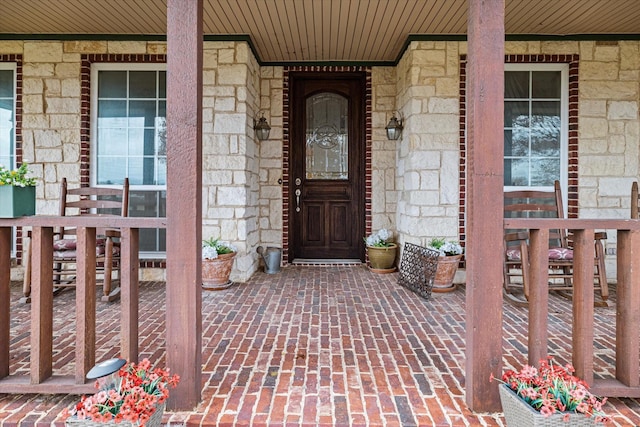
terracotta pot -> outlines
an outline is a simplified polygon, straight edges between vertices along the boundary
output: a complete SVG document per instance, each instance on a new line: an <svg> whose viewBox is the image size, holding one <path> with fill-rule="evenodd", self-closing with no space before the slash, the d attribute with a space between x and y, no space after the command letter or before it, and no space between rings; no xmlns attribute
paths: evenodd
<svg viewBox="0 0 640 427"><path fill-rule="evenodd" d="M453 281L462 255L455 255L451 256L442 256L438 258L437 268L433 284L433 290L435 291L454 288Z"/></svg>
<svg viewBox="0 0 640 427"><path fill-rule="evenodd" d="M229 279L236 253L218 255L218 258L212 259L202 259L202 274L203 288L209 290L225 289L233 283Z"/></svg>
<svg viewBox="0 0 640 427"><path fill-rule="evenodd" d="M367 246L367 250L371 269L376 270L386 270L393 269L394 267L397 251L397 244L391 242L390 246L384 247Z"/></svg>

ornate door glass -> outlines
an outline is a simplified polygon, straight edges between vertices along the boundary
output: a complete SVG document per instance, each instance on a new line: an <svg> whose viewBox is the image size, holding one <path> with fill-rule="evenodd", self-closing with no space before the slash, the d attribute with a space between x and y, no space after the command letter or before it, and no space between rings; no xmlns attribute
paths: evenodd
<svg viewBox="0 0 640 427"><path fill-rule="evenodd" d="M348 180L348 142L349 138L347 125L348 121L348 101L345 97L332 93L323 92L309 97L306 101L306 150L305 159L307 179Z"/></svg>

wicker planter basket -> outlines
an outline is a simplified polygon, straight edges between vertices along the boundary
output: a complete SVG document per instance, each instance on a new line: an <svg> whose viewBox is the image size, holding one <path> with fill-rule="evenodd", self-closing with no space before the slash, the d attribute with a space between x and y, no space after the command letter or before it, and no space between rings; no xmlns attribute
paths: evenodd
<svg viewBox="0 0 640 427"><path fill-rule="evenodd" d="M105 422L99 422L92 420L78 419L74 417L70 417L65 422L65 427L135 427L139 426L129 421L123 421L117 424L115 421ZM156 411L151 416L145 425L147 427L160 427L165 406L165 402L156 406Z"/></svg>
<svg viewBox="0 0 640 427"><path fill-rule="evenodd" d="M507 386L502 383L499 387L500 398L502 405L507 427L584 427L596 425L594 417L588 417L582 414L572 413L570 415L568 421L564 421L565 413L556 413L548 417L545 417L526 403L512 390Z"/></svg>

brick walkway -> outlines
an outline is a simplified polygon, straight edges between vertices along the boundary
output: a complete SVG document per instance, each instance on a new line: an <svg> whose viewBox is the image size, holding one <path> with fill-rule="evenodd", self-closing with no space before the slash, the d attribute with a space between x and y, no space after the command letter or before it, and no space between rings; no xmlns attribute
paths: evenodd
<svg viewBox="0 0 640 427"><path fill-rule="evenodd" d="M275 276L257 272L249 283L234 286L228 290L203 293L203 400L195 412L165 413L163 422L171 425L340 426L436 426L505 425L500 414L474 414L467 409L464 398L464 287L447 294L434 294L431 300L425 301L396 284L398 274L376 275L361 267L287 267ZM58 417L61 411L77 400L78 396L0 395L0 426L63 426ZM162 283L143 283L141 287L141 355L164 366L164 287ZM55 298L55 374L73 373L74 312L68 310L76 294L70 290ZM526 310L505 303L504 365L519 367L526 359ZM20 288L16 285L12 290L12 373L28 369L29 306L19 304ZM564 364L571 335L570 304L562 298L551 297L549 352ZM117 356L119 342L118 303L98 303L98 361ZM612 326L615 316L615 304L596 310L595 368L598 375L613 375L603 363L614 359ZM633 399L612 399L606 411L614 417L614 425L631 426L640 424L640 405Z"/></svg>

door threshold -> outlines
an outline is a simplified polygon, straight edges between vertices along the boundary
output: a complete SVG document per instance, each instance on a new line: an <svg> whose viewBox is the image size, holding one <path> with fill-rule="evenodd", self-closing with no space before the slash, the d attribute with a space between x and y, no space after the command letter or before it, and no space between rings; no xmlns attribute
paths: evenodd
<svg viewBox="0 0 640 427"><path fill-rule="evenodd" d="M292 265L303 266L358 266L364 263L359 259L319 259L299 258L295 258L291 263Z"/></svg>

